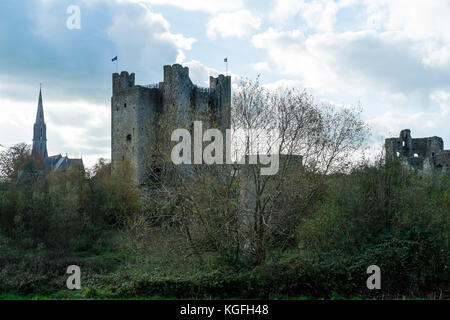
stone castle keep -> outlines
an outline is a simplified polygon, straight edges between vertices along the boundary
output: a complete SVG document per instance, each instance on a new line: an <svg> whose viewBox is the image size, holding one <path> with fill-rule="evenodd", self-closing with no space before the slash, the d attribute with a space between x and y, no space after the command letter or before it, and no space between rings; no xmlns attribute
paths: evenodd
<svg viewBox="0 0 450 320"><path fill-rule="evenodd" d="M112 79L113 85L112 89L111 110L112 117L111 130L112 169L114 170L119 162L127 159L136 173L135 180L140 184L145 184L148 164L150 162L149 147L157 136L158 127L148 128L154 116L174 110L207 114L212 114L218 129L223 130L231 127L231 76L220 75L216 78L210 76L210 88L199 87L193 84L189 77L189 69L178 64L164 66L163 82L150 85L135 85L135 74L126 72L114 73Z"/></svg>
<svg viewBox="0 0 450 320"><path fill-rule="evenodd" d="M409 129L405 129L400 132L400 136L397 138L389 138L385 140L386 159L391 159L399 158L411 168L416 170L423 171L449 169L450 167L450 150L444 150L444 144L442 138L434 136L435 137L419 138L412 138L411 133Z"/></svg>

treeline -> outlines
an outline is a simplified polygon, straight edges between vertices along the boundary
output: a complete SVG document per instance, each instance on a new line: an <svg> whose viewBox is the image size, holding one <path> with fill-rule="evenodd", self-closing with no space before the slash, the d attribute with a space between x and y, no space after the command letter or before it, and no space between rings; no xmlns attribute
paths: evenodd
<svg viewBox="0 0 450 320"><path fill-rule="evenodd" d="M65 253L94 249L103 250L102 245L108 238L107 233L115 229L119 222L118 217L125 216L127 212L137 211L139 206L138 192L127 175L123 176L119 175L111 177L111 165L102 159L89 171L85 171L83 167L78 165L72 166L65 172L59 171L51 172L43 168L43 161L38 157L31 155L30 147L24 144L19 144L8 149L0 154L0 159L2 179L0 185L0 230L2 239L14 247L30 249L39 247Z"/></svg>
<svg viewBox="0 0 450 320"><path fill-rule="evenodd" d="M0 289L22 293L51 293L62 289L58 281L48 280L67 262L81 265L87 278L83 291L86 297L129 297L162 295L166 297L202 298L209 297L263 298L278 297L412 297L449 298L449 244L450 178L439 172L422 174L408 169L396 161L363 162L355 165L349 158L363 145L368 133L356 110L315 104L309 95L295 91L269 92L250 81L234 94L233 125L244 130L281 128L276 151L282 155L277 175L262 176L259 165L193 166L181 169L170 162L170 145L163 142L152 150L153 160L149 169L148 185L138 187L132 179L132 167L125 161L111 174L111 165L102 159L89 171L74 166L66 172L48 172L42 168L42 161L31 156L28 145L17 145L0 154ZM381 268L382 289L373 291L366 289L367 269L372 264ZM171 119L161 118L161 132L171 133Z"/></svg>
<svg viewBox="0 0 450 320"><path fill-rule="evenodd" d="M195 192L192 199L202 212L189 212L180 217L181 203L142 200L132 182L127 180L126 168L115 178L110 175L110 165L101 160L90 173L74 167L66 172L40 172L30 157L25 163L17 181L2 181L0 192L1 231L0 286L9 283L9 290L24 281L17 292L32 293L43 292L47 294L62 289L55 285L49 286L49 273L65 264L55 258L67 259L80 251L100 256L90 272L95 280L89 286L86 297L94 298L99 291L112 297L130 297L138 295L165 295L171 297L204 297L209 295L243 297L299 296L318 297L354 296L417 297L448 297L449 281L449 237L450 179L444 175L419 175L402 167L399 163L360 165L347 174L336 174L329 177L314 200L314 210L298 211L304 204L293 206L292 202L277 201L279 212L285 212L290 224L280 222L277 229L267 235L266 256L264 262L256 262L248 239L238 251L230 231L239 237L239 229L223 224L227 217L220 215L221 207L215 213L207 202L209 198ZM377 264L382 270L382 290L373 293L366 289L367 266ZM24 257L8 260L7 248L29 253ZM103 256L108 252L118 253L120 257L112 262ZM29 272L37 273L38 285L26 276ZM36 262L47 265L44 269L28 269ZM195 214L213 215L207 223ZM229 205L239 206L232 196ZM73 257L70 263L81 263ZM26 267L22 273L16 269Z"/></svg>

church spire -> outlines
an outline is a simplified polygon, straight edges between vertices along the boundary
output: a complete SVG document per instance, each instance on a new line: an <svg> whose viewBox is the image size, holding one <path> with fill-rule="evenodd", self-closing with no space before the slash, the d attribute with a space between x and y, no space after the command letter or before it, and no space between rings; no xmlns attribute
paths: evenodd
<svg viewBox="0 0 450 320"><path fill-rule="evenodd" d="M40 89L38 103L38 108L36 118L36 122L38 122L38 120L42 120L44 123L44 114L43 110L42 95L42 88L40 84Z"/></svg>
<svg viewBox="0 0 450 320"><path fill-rule="evenodd" d="M44 158L48 157L47 149L46 126L44 119L44 115L42 97L42 89L40 85L40 90L39 95L37 112L36 121L34 125L33 142L33 155L38 153Z"/></svg>

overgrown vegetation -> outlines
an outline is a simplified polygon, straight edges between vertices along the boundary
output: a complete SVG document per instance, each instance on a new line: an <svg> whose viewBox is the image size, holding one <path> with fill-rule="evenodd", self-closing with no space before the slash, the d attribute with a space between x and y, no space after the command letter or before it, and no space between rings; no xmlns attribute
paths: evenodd
<svg viewBox="0 0 450 320"><path fill-rule="evenodd" d="M272 127L275 115L268 106L276 107L281 117L276 119L283 129L283 143L278 151L286 155L303 154L302 165L281 160L279 175L261 176L257 167L192 167L189 177L168 162L163 149L159 149L154 162L159 164L152 177L153 184L140 189L131 179L133 167L125 161L111 175L111 164L101 159L93 169L86 171L79 167L72 167L66 172L47 172L42 167L42 161L31 156L29 147L22 144L0 153L0 291L5 297L100 298L289 298L297 297L324 298L360 297L369 298L449 298L449 265L450 261L449 240L450 178L441 174L421 174L405 169L400 163L379 161L351 166L347 160L360 146L367 134L357 112L347 109L340 111L317 105L306 94L291 91L275 95L260 89L257 84L248 83L240 94L235 95L233 119L245 129ZM82 268L82 291L74 292L65 289L66 269L72 263ZM376 264L382 269L382 289L371 291L366 288L366 267Z"/></svg>

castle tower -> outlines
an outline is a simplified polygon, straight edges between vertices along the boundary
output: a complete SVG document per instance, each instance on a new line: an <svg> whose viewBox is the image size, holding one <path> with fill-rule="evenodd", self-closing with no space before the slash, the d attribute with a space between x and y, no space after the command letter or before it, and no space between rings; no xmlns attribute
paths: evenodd
<svg viewBox="0 0 450 320"><path fill-rule="evenodd" d="M212 106L214 108L214 112L217 116L217 119L214 119L218 122L217 124L221 130L224 130L231 127L231 77L229 76L220 75L216 78L210 76L210 90L213 94L214 98Z"/></svg>
<svg viewBox="0 0 450 320"><path fill-rule="evenodd" d="M133 177L136 182L145 185L149 175L149 167L153 167L151 149L155 141L171 143L170 137L162 136L157 124L153 122L155 116L167 114L176 110L181 115L186 114L188 122L195 119L204 121L203 129L216 128L222 131L230 127L231 109L231 77L220 75L216 78L210 77L210 88L203 88L194 84L189 77L189 69L179 64L163 66L163 81L156 84L146 85L135 85L135 73L122 72L113 74L112 80L111 117L111 149L112 169L113 173L120 163L126 160L134 171ZM182 120L180 126L187 125Z"/></svg>
<svg viewBox="0 0 450 320"><path fill-rule="evenodd" d="M44 115L42 99L42 91L40 87L37 113L36 120L34 125L33 140L33 145L32 154L40 154L44 158L48 157L47 149L46 126L44 118Z"/></svg>

